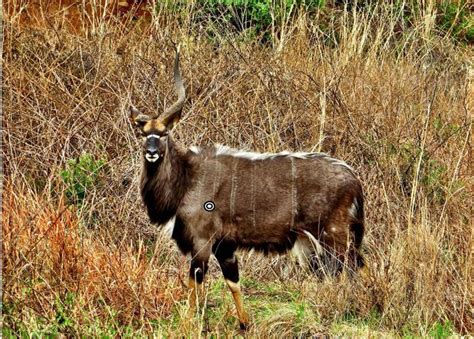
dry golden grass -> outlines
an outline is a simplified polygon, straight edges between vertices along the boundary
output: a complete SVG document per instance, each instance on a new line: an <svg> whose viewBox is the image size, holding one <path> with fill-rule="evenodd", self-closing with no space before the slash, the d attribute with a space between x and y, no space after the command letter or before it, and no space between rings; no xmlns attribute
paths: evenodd
<svg viewBox="0 0 474 339"><path fill-rule="evenodd" d="M207 308L191 322L185 318L187 293L181 281L187 274L187 264L170 241L149 223L140 202L137 184L140 171L140 146L127 117L126 108L131 101L145 111L163 110L163 103L174 100L171 78L172 40L182 42L182 68L189 96L184 118L175 131L175 139L186 145L217 142L258 151L323 151L347 161L358 171L366 192L367 231L363 249L369 270L356 278L318 280L299 269L289 257L265 258L257 253L241 253L243 288L253 325L246 334L254 337L329 334L393 336L473 333L473 289L472 176L470 169L473 97L471 51L434 32L433 5L425 5L413 25L399 32L398 18L388 6L379 6L373 14L340 10L331 22L331 34L339 35L336 45L305 15L298 16L281 31L274 33L271 47L220 32L210 40L192 23L193 7L188 5L181 17L172 17L161 11L153 17L152 24L136 26L133 22L98 21L82 36L59 29L22 29L6 18L4 29L3 72L3 139L4 179L2 219L3 231L3 335L63 333L68 336L207 335L238 335L233 305L214 261L207 282ZM68 168L68 161L86 153L103 162L80 204L72 200L60 174Z"/></svg>

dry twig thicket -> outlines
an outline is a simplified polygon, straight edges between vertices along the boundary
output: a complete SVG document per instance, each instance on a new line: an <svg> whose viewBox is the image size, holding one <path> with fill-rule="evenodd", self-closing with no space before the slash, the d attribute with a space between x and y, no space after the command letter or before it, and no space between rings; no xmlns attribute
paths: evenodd
<svg viewBox="0 0 474 339"><path fill-rule="evenodd" d="M288 258L265 258L256 253L241 253L243 286L253 325L248 331L249 336L325 334L384 335L473 334L472 275L472 176L469 171L472 125L472 51L435 31L435 7L425 3L408 27L399 27L401 13L389 5L379 5L369 11L339 7L312 17L300 11L271 36L270 44L243 37L195 20L196 10L191 3L178 12L159 7L149 22L139 24L130 18L96 16L82 32L73 34L51 19L41 28L21 27L13 9L4 20L3 70L3 146L4 174L2 219L3 225L3 335L62 333L66 335L143 335L238 334L236 324L227 320L234 310L215 263L211 263L206 310L191 323L184 318L187 295L181 281L188 269L174 245L147 221L137 189L140 166L139 142L128 121L126 107L133 100L145 113L163 109L165 103L174 101L171 75L173 51L172 41L181 41L183 55L181 65L190 99L185 106L184 118L175 131L176 139L186 145L216 143L259 151L323 151L348 161L359 173L366 192L367 235L363 247L369 273L351 280L344 277L319 281L299 268Z"/></svg>

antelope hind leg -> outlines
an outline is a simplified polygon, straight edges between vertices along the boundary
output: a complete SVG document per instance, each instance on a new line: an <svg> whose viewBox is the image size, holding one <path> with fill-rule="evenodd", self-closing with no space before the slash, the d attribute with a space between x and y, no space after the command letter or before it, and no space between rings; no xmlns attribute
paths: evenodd
<svg viewBox="0 0 474 339"><path fill-rule="evenodd" d="M234 253L236 248L234 244L222 241L218 241L212 250L218 261L227 284L232 294L236 308L241 330L242 329L246 329L249 323L249 319L247 314L244 309L242 295L239 280L238 261Z"/></svg>
<svg viewBox="0 0 474 339"><path fill-rule="evenodd" d="M226 279L226 282L228 286L232 293L238 316L240 325L240 328L244 330L248 327L249 323L248 315L247 314L244 309L242 295L239 281L238 283Z"/></svg>

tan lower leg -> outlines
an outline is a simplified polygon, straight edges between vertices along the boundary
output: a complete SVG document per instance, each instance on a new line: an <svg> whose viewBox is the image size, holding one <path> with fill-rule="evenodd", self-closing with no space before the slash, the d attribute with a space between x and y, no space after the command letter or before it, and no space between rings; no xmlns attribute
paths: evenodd
<svg viewBox="0 0 474 339"><path fill-rule="evenodd" d="M242 295L239 283L236 283L229 280L225 280L228 286L232 293L233 297L236 307L239 320L241 327L244 327L248 325L249 319L248 321L248 316L244 309L243 304Z"/></svg>

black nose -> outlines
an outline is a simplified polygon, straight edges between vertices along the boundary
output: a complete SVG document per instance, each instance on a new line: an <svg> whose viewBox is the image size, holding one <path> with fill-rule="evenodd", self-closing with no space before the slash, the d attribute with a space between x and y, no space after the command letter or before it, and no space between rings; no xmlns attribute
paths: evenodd
<svg viewBox="0 0 474 339"><path fill-rule="evenodd" d="M155 155L158 154L158 143L159 139L155 137L151 136L147 138L146 143L146 149L147 153L151 155Z"/></svg>

